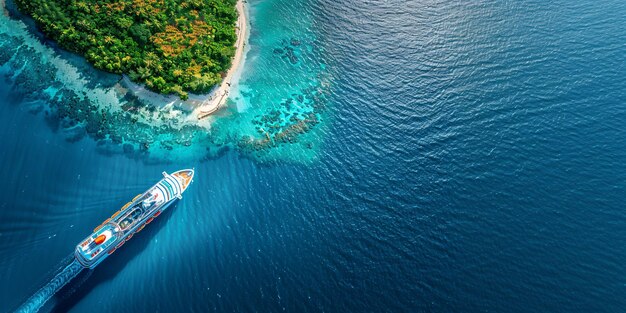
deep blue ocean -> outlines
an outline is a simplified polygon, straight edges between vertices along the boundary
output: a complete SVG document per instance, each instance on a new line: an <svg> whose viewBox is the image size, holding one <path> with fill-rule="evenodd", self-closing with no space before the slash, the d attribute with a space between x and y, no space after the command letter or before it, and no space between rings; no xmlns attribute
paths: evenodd
<svg viewBox="0 0 626 313"><path fill-rule="evenodd" d="M161 172L194 167L197 175L184 198L91 272L82 272L47 302L40 312L623 312L626 305L626 26L626 2L621 0L539 1L477 1L249 0L252 32L237 105L215 121L235 139L238 127L251 129L250 117L307 86L323 89L325 107L315 128L292 143L273 148L263 155L246 152L226 143L219 153L206 156L197 142L178 152L151 158L136 154L131 144L116 150L95 136L72 132L77 126L48 113L44 98L34 99L25 73L53 74L32 65L49 60L61 67L45 50L69 62L78 62L28 29L16 28L19 18L0 18L0 73L0 312L15 310L66 265L76 244L121 206L160 179ZM30 59L21 55L28 40L51 48L34 51ZM102 73L101 82L84 88L105 88L109 77ZM9 62L2 58L2 51L11 51ZM33 33L31 40L19 35Z"/></svg>

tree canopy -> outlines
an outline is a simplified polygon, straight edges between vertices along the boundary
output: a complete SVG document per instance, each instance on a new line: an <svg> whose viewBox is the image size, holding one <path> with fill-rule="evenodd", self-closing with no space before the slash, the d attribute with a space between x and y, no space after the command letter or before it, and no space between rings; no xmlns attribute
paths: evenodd
<svg viewBox="0 0 626 313"><path fill-rule="evenodd" d="M188 92L199 93L207 92L222 79L221 74L230 67L235 50L237 12L235 8L236 0L15 0L20 10L30 15L46 35L58 42L61 47L82 55L97 68L116 73L126 73L134 81L143 83L150 89L164 94L175 93L185 100Z"/></svg>

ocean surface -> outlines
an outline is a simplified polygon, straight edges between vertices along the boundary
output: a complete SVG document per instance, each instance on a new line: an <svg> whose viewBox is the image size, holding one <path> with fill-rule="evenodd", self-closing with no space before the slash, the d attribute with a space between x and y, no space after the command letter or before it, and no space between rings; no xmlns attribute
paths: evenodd
<svg viewBox="0 0 626 313"><path fill-rule="evenodd" d="M251 28L247 60L229 108L216 117L210 135L188 126L182 130L167 123L154 127L118 109L135 100L121 97L115 86L120 77L95 71L74 55L59 50L35 31L29 20L14 14L0 18L0 312L11 312L52 284L59 287L39 312L623 312L626 305L626 27L626 2L621 0L541 1L477 1L249 0ZM196 178L184 197L93 271L83 271L61 288L58 273L70 263L74 246L121 206L158 180L162 172L184 168L196 168Z"/></svg>

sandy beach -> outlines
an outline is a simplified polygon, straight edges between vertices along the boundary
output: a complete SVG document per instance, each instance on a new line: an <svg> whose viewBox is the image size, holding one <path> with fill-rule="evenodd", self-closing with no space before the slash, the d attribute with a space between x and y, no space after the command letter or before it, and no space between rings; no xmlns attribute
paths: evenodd
<svg viewBox="0 0 626 313"><path fill-rule="evenodd" d="M243 0L238 0L236 7L238 14L237 27L236 25L237 32L236 51L230 68L227 72L223 80L219 86L211 92L209 98L201 102L192 112L189 116L189 119L194 119L201 120L216 112L223 106L227 99L237 70L243 65L245 48L248 37L248 22L244 7Z"/></svg>

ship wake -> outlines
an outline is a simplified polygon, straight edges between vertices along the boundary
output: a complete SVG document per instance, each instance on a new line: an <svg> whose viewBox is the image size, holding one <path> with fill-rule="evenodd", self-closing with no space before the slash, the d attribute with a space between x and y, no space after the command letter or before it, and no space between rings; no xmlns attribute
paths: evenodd
<svg viewBox="0 0 626 313"><path fill-rule="evenodd" d="M84 268L75 258L71 258L71 262L66 266L47 283L28 299L16 312L22 313L31 312L36 312L57 292L70 281L78 275Z"/></svg>

